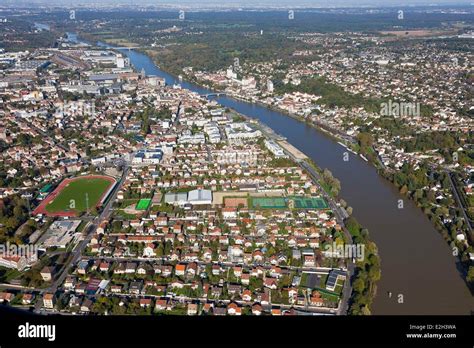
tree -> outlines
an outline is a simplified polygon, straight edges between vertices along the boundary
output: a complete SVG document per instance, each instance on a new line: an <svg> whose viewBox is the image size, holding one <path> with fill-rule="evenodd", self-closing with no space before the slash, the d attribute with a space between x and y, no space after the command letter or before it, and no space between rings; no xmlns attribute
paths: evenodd
<svg viewBox="0 0 474 348"><path fill-rule="evenodd" d="M361 148L364 149L365 149L372 146L373 142L373 137L370 133L364 132L360 132L357 136L358 142Z"/></svg>
<svg viewBox="0 0 474 348"><path fill-rule="evenodd" d="M323 177L325 180L332 179L333 177L331 170L330 172L327 168L325 169L324 169L323 173Z"/></svg>
<svg viewBox="0 0 474 348"><path fill-rule="evenodd" d="M372 282L377 281L380 279L381 274L380 267L377 265L372 265L369 270L368 275L369 278Z"/></svg>
<svg viewBox="0 0 474 348"><path fill-rule="evenodd" d="M468 272L466 279L468 282L473 283L474 283L474 266L470 266Z"/></svg>
<svg viewBox="0 0 474 348"><path fill-rule="evenodd" d="M364 315L371 315L371 312L368 306L362 306L361 309L361 314Z"/></svg>
<svg viewBox="0 0 474 348"><path fill-rule="evenodd" d="M261 278L251 277L250 280L249 286L249 290L250 290L253 292L262 288L263 286L263 281Z"/></svg>
<svg viewBox="0 0 474 348"><path fill-rule="evenodd" d="M360 234L361 227L360 225L354 217L349 217L345 222L347 228L353 237L359 236Z"/></svg>
<svg viewBox="0 0 474 348"><path fill-rule="evenodd" d="M400 194L405 195L407 194L408 190L408 189L407 185L403 185L400 190Z"/></svg>
<svg viewBox="0 0 474 348"><path fill-rule="evenodd" d="M23 146L29 146L32 142L32 138L29 134L21 133L20 133L18 137L18 139L19 143Z"/></svg>
<svg viewBox="0 0 474 348"><path fill-rule="evenodd" d="M337 196L340 191L341 187L340 181L337 179L333 178L331 190L331 193L335 196Z"/></svg>
<svg viewBox="0 0 474 348"><path fill-rule="evenodd" d="M363 280L360 278L359 278L354 281L353 286L354 291L359 292L357 293L361 293L363 292L365 288L365 284Z"/></svg>

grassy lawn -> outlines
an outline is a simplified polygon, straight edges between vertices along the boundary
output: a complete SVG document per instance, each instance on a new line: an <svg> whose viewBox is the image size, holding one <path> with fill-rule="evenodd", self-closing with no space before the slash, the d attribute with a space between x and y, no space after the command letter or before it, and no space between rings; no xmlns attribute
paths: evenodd
<svg viewBox="0 0 474 348"><path fill-rule="evenodd" d="M128 207L132 205L136 205L139 200L140 199L126 199L122 201L121 201L118 207L121 209L127 208Z"/></svg>
<svg viewBox="0 0 474 348"><path fill-rule="evenodd" d="M465 194L464 190L460 190L462 191L461 196L462 194L462 200L464 200L464 204L466 205L466 209L468 216L472 219L474 219L474 195L469 195Z"/></svg>
<svg viewBox="0 0 474 348"><path fill-rule="evenodd" d="M86 194L88 194L88 205L90 210L97 205L102 196L110 186L111 184L109 180L98 178L85 178L83 179L77 179L68 184L51 203L47 205L46 210L51 213L68 211L85 212L87 209L86 198Z"/></svg>
<svg viewBox="0 0 474 348"><path fill-rule="evenodd" d="M328 275L322 275L321 278L320 282L320 286L321 288L325 288L327 279L328 277Z"/></svg>
<svg viewBox="0 0 474 348"><path fill-rule="evenodd" d="M343 289L344 281L344 280L339 279L336 284L336 286L334 292L339 295L341 295Z"/></svg>
<svg viewBox="0 0 474 348"><path fill-rule="evenodd" d="M151 210L154 212L160 212L171 213L175 211L175 207L172 205L168 205L164 203L165 204L157 205L153 206Z"/></svg>
<svg viewBox="0 0 474 348"><path fill-rule="evenodd" d="M128 40L121 38L111 38L106 40L107 42L113 45L117 45L129 47L134 46L138 46L132 42L129 42Z"/></svg>
<svg viewBox="0 0 474 348"><path fill-rule="evenodd" d="M76 231L78 232L82 232L87 224L89 222L87 221L81 221L81 222Z"/></svg>
<svg viewBox="0 0 474 348"><path fill-rule="evenodd" d="M4 268L6 267L0 267L0 282L5 282L7 283L16 278L22 273L15 269Z"/></svg>
<svg viewBox="0 0 474 348"><path fill-rule="evenodd" d="M125 219L136 219L137 217L137 215L129 214L125 213L125 211L123 210L116 210L114 213L115 216L119 216Z"/></svg>
<svg viewBox="0 0 474 348"><path fill-rule="evenodd" d="M331 197L335 198L335 197L331 190L332 188L332 187L322 180L321 180L318 182L325 192Z"/></svg>
<svg viewBox="0 0 474 348"><path fill-rule="evenodd" d="M315 288L320 292L322 298L323 298L330 301L337 302L338 302L340 297L339 295L335 293L324 289L319 288Z"/></svg>
<svg viewBox="0 0 474 348"><path fill-rule="evenodd" d="M171 310L159 311L155 312L156 315L178 315L180 316L187 315L187 309L184 307L176 307Z"/></svg>
<svg viewBox="0 0 474 348"><path fill-rule="evenodd" d="M306 273L302 273L300 283L300 287L307 287L308 278L308 274Z"/></svg>
<svg viewBox="0 0 474 348"><path fill-rule="evenodd" d="M468 199L468 201L469 207L474 208L474 195L467 195Z"/></svg>

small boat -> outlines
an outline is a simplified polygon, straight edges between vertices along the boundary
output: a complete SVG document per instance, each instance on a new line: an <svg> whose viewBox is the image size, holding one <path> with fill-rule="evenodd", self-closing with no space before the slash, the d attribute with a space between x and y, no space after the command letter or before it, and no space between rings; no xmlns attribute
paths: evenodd
<svg viewBox="0 0 474 348"><path fill-rule="evenodd" d="M342 146L347 149L349 148L344 144L345 143L340 142L337 143Z"/></svg>
<svg viewBox="0 0 474 348"><path fill-rule="evenodd" d="M355 155L357 155L357 153L351 149L349 148L347 148L349 151Z"/></svg>

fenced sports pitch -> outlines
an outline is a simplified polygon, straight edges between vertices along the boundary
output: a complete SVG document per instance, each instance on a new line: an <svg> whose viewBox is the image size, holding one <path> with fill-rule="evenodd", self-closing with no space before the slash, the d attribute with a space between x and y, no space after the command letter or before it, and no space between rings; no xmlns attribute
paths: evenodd
<svg viewBox="0 0 474 348"><path fill-rule="evenodd" d="M95 175L89 175L80 177L64 179L52 193L35 209L34 214L41 214L49 216L76 216L83 212L85 212L89 209L100 206L108 195L117 180L107 176Z"/></svg>
<svg viewBox="0 0 474 348"><path fill-rule="evenodd" d="M138 210L143 211L148 209L150 205L152 200L150 199L140 199L136 205L135 209Z"/></svg>
<svg viewBox="0 0 474 348"><path fill-rule="evenodd" d="M328 204L323 198L315 197L290 196L292 197L288 197L288 201L291 206L291 201L295 202L293 207L297 209L328 209Z"/></svg>
<svg viewBox="0 0 474 348"><path fill-rule="evenodd" d="M328 204L323 198L315 197L293 196L288 197L250 197L251 204L249 205L254 209L282 209L286 208L295 209L314 209L318 210L323 209L328 209Z"/></svg>
<svg viewBox="0 0 474 348"><path fill-rule="evenodd" d="M280 209L285 208L287 207L286 203L285 198L281 197L252 197L251 200L251 205L253 208L268 209Z"/></svg>

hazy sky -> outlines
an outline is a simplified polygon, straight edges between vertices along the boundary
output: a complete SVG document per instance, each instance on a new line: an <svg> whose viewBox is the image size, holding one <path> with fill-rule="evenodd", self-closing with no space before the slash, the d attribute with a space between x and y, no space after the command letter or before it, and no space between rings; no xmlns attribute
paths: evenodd
<svg viewBox="0 0 474 348"><path fill-rule="evenodd" d="M474 0L0 0L0 7L2 3L12 5L18 4L25 5L39 4L45 5L78 5L82 4L95 5L107 4L159 5L165 5L176 7L183 6L200 8L198 7L281 7L340 7L345 6L349 7L370 6L396 6L419 5L448 5L461 4L465 5L474 3Z"/></svg>

